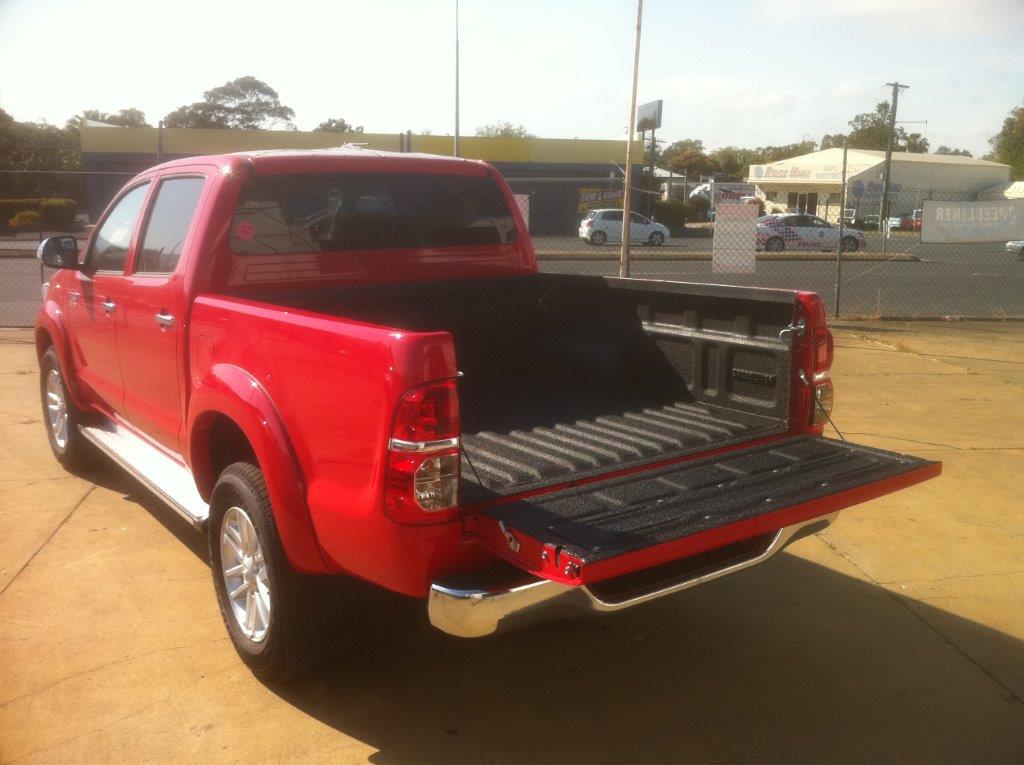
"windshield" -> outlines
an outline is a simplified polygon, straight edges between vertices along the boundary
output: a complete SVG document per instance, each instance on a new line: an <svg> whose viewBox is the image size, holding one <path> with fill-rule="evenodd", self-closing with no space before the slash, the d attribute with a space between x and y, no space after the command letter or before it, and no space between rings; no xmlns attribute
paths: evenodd
<svg viewBox="0 0 1024 765"><path fill-rule="evenodd" d="M230 247L237 254L263 254L461 246L497 245L516 241L516 227L500 187L489 177L404 173L310 173L263 176L253 179L243 189L235 211L230 234Z"/></svg>

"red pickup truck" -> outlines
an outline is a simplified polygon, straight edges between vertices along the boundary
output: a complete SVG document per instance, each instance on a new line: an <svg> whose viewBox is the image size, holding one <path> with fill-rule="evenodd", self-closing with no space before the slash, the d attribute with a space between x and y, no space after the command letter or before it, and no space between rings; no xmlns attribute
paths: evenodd
<svg viewBox="0 0 1024 765"><path fill-rule="evenodd" d="M345 148L319 152L261 152L190 158L162 164L135 177L113 200L80 254L74 238L48 238L38 249L43 263L54 269L36 327L44 419L53 454L71 470L102 451L208 536L214 586L227 629L241 658L261 677L278 678L309 662L310 644L335 645L334 631L359 631L368 621L354 583L362 581L424 600L432 624L450 634L473 638L570 611L617 611L764 562L794 540L825 527L840 509L936 476L941 464L822 437L832 402L833 343L820 298L807 292L540 273L529 236L508 187L492 166L476 161Z"/></svg>

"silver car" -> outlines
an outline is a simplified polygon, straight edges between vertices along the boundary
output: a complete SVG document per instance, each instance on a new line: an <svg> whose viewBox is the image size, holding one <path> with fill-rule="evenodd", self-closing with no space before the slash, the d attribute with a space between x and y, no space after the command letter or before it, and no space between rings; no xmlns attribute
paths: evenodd
<svg viewBox="0 0 1024 765"><path fill-rule="evenodd" d="M1005 247L1006 251L1017 255L1019 260L1024 261L1024 240L1011 240L1006 243Z"/></svg>

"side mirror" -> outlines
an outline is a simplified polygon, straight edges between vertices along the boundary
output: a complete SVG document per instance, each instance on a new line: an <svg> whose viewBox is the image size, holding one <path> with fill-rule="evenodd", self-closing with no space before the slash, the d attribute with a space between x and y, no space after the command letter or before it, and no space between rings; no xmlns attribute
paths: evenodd
<svg viewBox="0 0 1024 765"><path fill-rule="evenodd" d="M45 239L38 245L37 256L45 266L56 269L78 269L78 246L76 238L72 236L58 236Z"/></svg>

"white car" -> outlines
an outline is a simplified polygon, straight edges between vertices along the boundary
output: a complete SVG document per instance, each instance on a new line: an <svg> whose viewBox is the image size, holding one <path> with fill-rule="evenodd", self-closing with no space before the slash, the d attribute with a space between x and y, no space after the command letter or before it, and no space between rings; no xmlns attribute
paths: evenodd
<svg viewBox="0 0 1024 765"><path fill-rule="evenodd" d="M834 251L839 243L839 231L838 227L816 216L799 213L770 214L758 219L756 229L756 249L777 252L785 250L811 250ZM846 229L843 233L843 252L853 252L866 247L863 233L856 229Z"/></svg>
<svg viewBox="0 0 1024 765"><path fill-rule="evenodd" d="M1007 252L1016 254L1019 260L1024 261L1024 240L1011 240L1006 243L1005 248Z"/></svg>
<svg viewBox="0 0 1024 765"><path fill-rule="evenodd" d="M581 222L578 236L593 245L603 245L607 242L618 243L622 242L623 218L622 209L602 209L589 211ZM661 245L669 240L669 228L631 211L630 239L631 243L649 244L655 246Z"/></svg>

